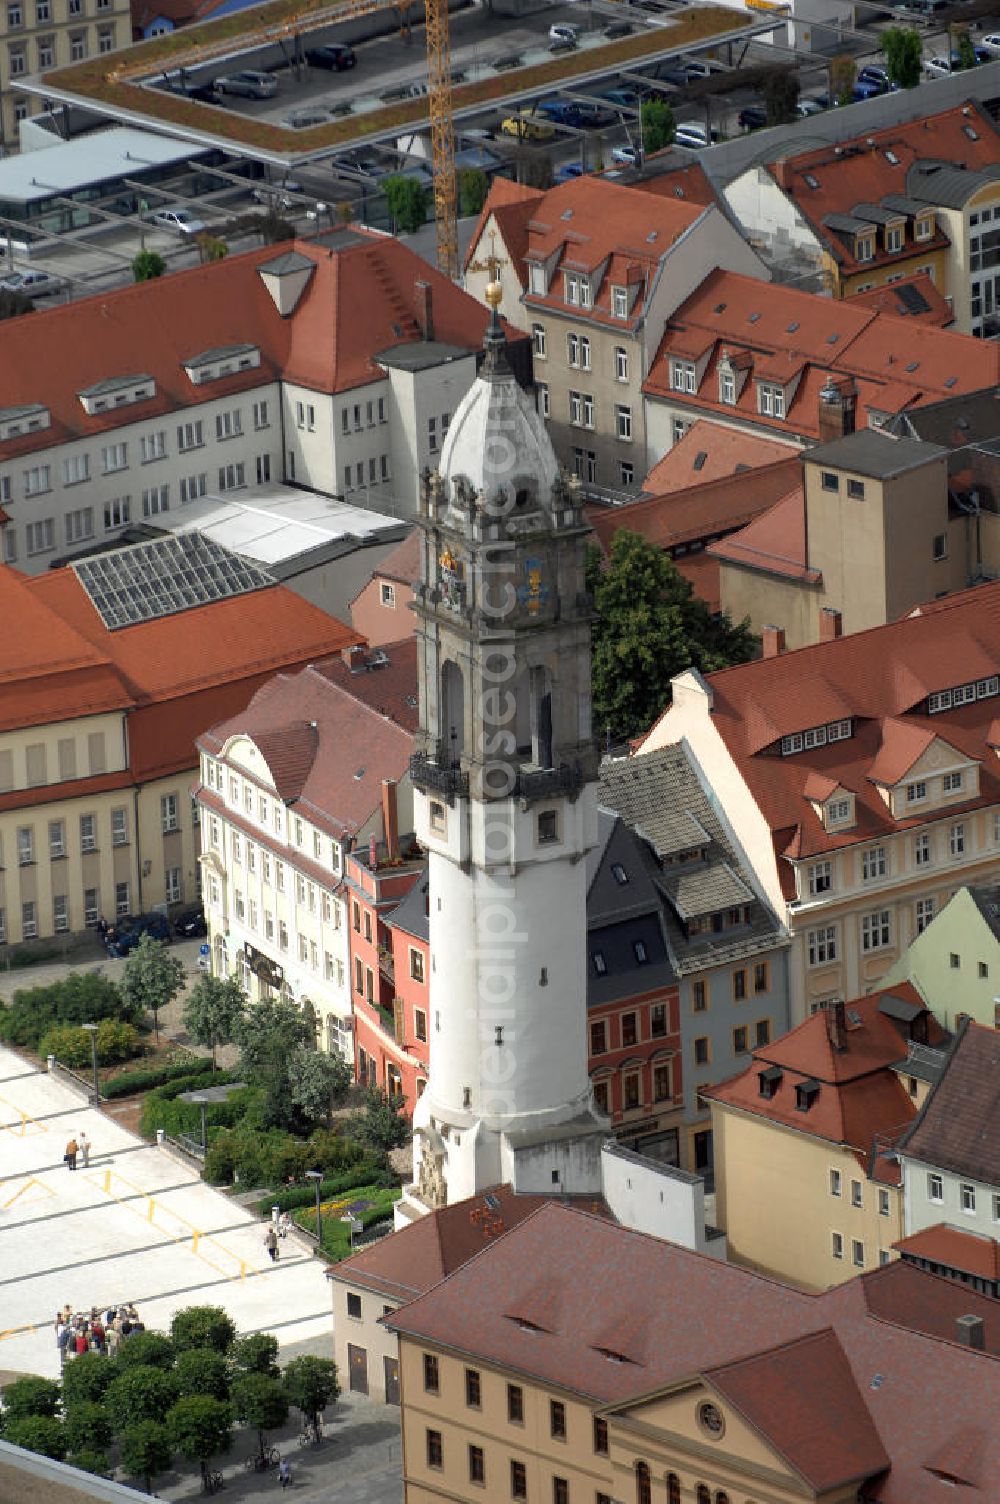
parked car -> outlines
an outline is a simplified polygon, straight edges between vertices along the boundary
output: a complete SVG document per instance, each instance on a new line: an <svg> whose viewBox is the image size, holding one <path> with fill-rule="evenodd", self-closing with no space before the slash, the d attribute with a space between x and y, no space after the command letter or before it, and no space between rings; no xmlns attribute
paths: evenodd
<svg viewBox="0 0 1000 1504"><path fill-rule="evenodd" d="M302 193L301 185L296 181L289 179L282 184L265 183L259 184L252 190L252 197L254 201L273 209L289 210L294 207L295 201L293 195Z"/></svg>
<svg viewBox="0 0 1000 1504"><path fill-rule="evenodd" d="M892 86L887 72L884 68L877 66L866 66L859 70L852 87L852 98L856 101L862 101L889 92Z"/></svg>
<svg viewBox="0 0 1000 1504"><path fill-rule="evenodd" d="M604 92L600 97L607 101L613 107L618 109L637 108L640 96L636 90L629 88L612 88Z"/></svg>
<svg viewBox="0 0 1000 1504"><path fill-rule="evenodd" d="M631 22L625 21L617 21L610 24L604 28L604 33L605 37L612 40L630 35L634 32L635 28Z"/></svg>
<svg viewBox="0 0 1000 1504"><path fill-rule="evenodd" d="M640 165L642 160L642 154L639 147L628 144L613 147L611 155L613 162L621 165L634 166Z"/></svg>
<svg viewBox="0 0 1000 1504"><path fill-rule="evenodd" d="M766 107L762 104L750 104L739 111L738 120L739 125L743 130L752 131L765 127L768 123Z"/></svg>
<svg viewBox="0 0 1000 1504"><path fill-rule="evenodd" d="M66 278L38 269L28 269L23 271L10 273L0 280L0 288L7 292L18 293L29 298L44 297L66 289L67 283Z"/></svg>
<svg viewBox="0 0 1000 1504"><path fill-rule="evenodd" d="M710 136L705 127L699 124L691 122L686 122L678 125L675 131L674 144L696 150L707 148L719 140L718 133L713 129Z"/></svg>
<svg viewBox="0 0 1000 1504"><path fill-rule="evenodd" d="M577 162L564 163L557 168L553 176L555 186L575 179L585 174L585 170L581 163Z"/></svg>
<svg viewBox="0 0 1000 1504"><path fill-rule="evenodd" d="M278 89L278 83L274 75L256 70L248 69L217 77L214 85L218 93L260 100L274 97Z"/></svg>
<svg viewBox="0 0 1000 1504"><path fill-rule="evenodd" d="M542 116L530 111L523 111L516 115L505 118L501 125L501 132L506 135L514 136L526 141L540 141L553 139L555 132L554 126Z"/></svg>
<svg viewBox="0 0 1000 1504"><path fill-rule="evenodd" d="M979 45L988 56L992 58L1000 57L1000 32L994 32L983 35L979 40Z"/></svg>
<svg viewBox="0 0 1000 1504"><path fill-rule="evenodd" d="M553 23L549 29L549 42L558 43L570 47L577 47L579 40L580 28L574 24L566 23Z"/></svg>
<svg viewBox="0 0 1000 1504"><path fill-rule="evenodd" d="M806 118L824 112L828 107L827 99L820 97L806 97L800 98L796 106L796 113L799 118Z"/></svg>
<svg viewBox="0 0 1000 1504"><path fill-rule="evenodd" d="M555 123L578 128L582 123L582 114L580 105L573 101L555 97L539 101L536 113Z"/></svg>
<svg viewBox="0 0 1000 1504"><path fill-rule="evenodd" d="M684 63L683 70L687 83L710 77L719 72L723 71L720 64L702 59L692 59Z"/></svg>
<svg viewBox="0 0 1000 1504"><path fill-rule="evenodd" d="M311 66L330 70L341 71L356 67L356 55L353 49L346 44L332 43L306 50L306 60Z"/></svg>
<svg viewBox="0 0 1000 1504"><path fill-rule="evenodd" d="M186 909L176 916L173 922L173 926L176 934L185 938L196 938L207 934L207 924L201 905Z"/></svg>
<svg viewBox="0 0 1000 1504"><path fill-rule="evenodd" d="M191 236L203 233L206 229L205 223L187 210L180 208L161 208L153 211L149 216L150 223L186 236Z"/></svg>
<svg viewBox="0 0 1000 1504"><path fill-rule="evenodd" d="M141 938L146 934L163 943L170 943L171 933L169 922L163 914L153 913L136 916L124 916L109 927L104 938L109 955L114 956L125 956L138 945Z"/></svg>

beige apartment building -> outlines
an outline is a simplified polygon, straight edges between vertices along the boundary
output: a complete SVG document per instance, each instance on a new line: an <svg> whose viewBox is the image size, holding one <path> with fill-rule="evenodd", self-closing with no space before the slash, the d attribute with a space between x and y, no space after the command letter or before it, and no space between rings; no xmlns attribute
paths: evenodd
<svg viewBox="0 0 1000 1504"><path fill-rule="evenodd" d="M675 308L701 283L709 267L722 267L767 280L764 265L717 208L666 197L599 178L581 177L527 200L503 185L488 199L469 256L466 287L481 297L492 266L507 298L517 296L520 306L503 307L513 322L531 333L538 406L561 464L591 489L638 491L649 468L642 387L667 320Z"/></svg>
<svg viewBox="0 0 1000 1504"><path fill-rule="evenodd" d="M9 0L0 10L2 45L0 49L0 129L5 152L18 150L18 123L43 109L43 102L36 96L19 91L17 79L39 74L129 45L132 37L129 0Z"/></svg>
<svg viewBox="0 0 1000 1504"><path fill-rule="evenodd" d="M963 475L962 453L914 439L892 437L872 429L862 429L802 453L801 484L744 527L712 545L708 553L718 562L720 604L736 621L748 617L758 634L773 626L783 633L785 648L795 648L897 619L919 605L1000 574L1000 515L978 503L985 491Z"/></svg>
<svg viewBox="0 0 1000 1504"><path fill-rule="evenodd" d="M708 785L764 889L791 931L790 984L793 1023L818 1006L870 992L960 886L994 880L1000 869L1000 781L997 774L1000 641L1000 584L987 584L923 606L919 613L885 625L702 677L692 669L674 679L671 704L643 741L638 754L686 739Z"/></svg>
<svg viewBox="0 0 1000 1504"><path fill-rule="evenodd" d="M351 630L261 574L257 578L199 535L140 544L116 557L31 578L0 565L0 601L6 626L0 714L0 943L19 944L84 930L105 918L196 902L200 895L198 810L191 797L197 769L195 737L213 715L242 704L268 675L353 641ZM198 584L231 571L232 594L219 598L210 590L197 602ZM257 645L252 663L247 663L246 642ZM173 572L179 594L162 581Z"/></svg>

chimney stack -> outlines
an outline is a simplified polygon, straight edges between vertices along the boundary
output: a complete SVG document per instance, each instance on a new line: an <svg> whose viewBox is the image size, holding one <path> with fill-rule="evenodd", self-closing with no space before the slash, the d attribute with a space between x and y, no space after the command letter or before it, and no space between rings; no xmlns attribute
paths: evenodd
<svg viewBox="0 0 1000 1504"><path fill-rule="evenodd" d="M845 382L838 385L831 375L821 390L819 397L818 427L820 443L828 443L855 433L855 413L856 395L852 388L852 383Z"/></svg>
<svg viewBox="0 0 1000 1504"><path fill-rule="evenodd" d="M819 642L827 642L840 638L843 632L842 619L842 614L840 610L830 607L823 607L820 612L819 619Z"/></svg>
<svg viewBox="0 0 1000 1504"><path fill-rule="evenodd" d="M835 1052L840 1053L846 1051L846 1006L843 1000L838 1000L825 1008L828 1035L831 1045Z"/></svg>
<svg viewBox="0 0 1000 1504"><path fill-rule="evenodd" d="M363 644L353 644L341 649L341 657L343 662L352 672L356 672L363 666L366 649Z"/></svg>
<svg viewBox="0 0 1000 1504"><path fill-rule="evenodd" d="M772 175L777 186L781 189L786 191L791 187L792 172L788 158L780 158L772 165Z"/></svg>
<svg viewBox="0 0 1000 1504"><path fill-rule="evenodd" d="M395 860L399 852L397 794L396 780L382 779L382 812L387 859L391 861Z"/></svg>
<svg viewBox="0 0 1000 1504"><path fill-rule="evenodd" d="M762 636L763 658L769 658L777 656L785 651L786 634L783 628L771 624L762 626Z"/></svg>
<svg viewBox="0 0 1000 1504"><path fill-rule="evenodd" d="M416 303L416 315L424 340L431 341L435 339L434 328L432 286L427 282L419 280L415 283Z"/></svg>
<svg viewBox="0 0 1000 1504"><path fill-rule="evenodd" d="M985 1350L985 1332L983 1318L972 1314L956 1317L956 1340L961 1344L976 1350Z"/></svg>

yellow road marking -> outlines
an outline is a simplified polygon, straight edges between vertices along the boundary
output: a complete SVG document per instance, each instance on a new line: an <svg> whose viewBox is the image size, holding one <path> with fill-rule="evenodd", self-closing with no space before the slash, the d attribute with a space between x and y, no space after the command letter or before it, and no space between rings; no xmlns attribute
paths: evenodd
<svg viewBox="0 0 1000 1504"><path fill-rule="evenodd" d="M39 1191L44 1192L45 1196L52 1197L56 1195L55 1191L44 1182L32 1176L23 1181L18 1190L3 1203L4 1210L9 1208L30 1189L35 1188ZM40 1198L32 1197L32 1202Z"/></svg>
<svg viewBox="0 0 1000 1504"><path fill-rule="evenodd" d="M119 1205L152 1226L180 1247L190 1243L190 1251L208 1266L228 1279L244 1281L248 1271L252 1274L260 1274L260 1269L238 1256L213 1236L206 1234L182 1214L171 1208L162 1208L154 1197L116 1171L106 1169L101 1176L87 1175L87 1181L106 1194ZM235 1271L210 1257L203 1248L204 1244L211 1245L212 1250L237 1267ZM122 1189L118 1194L112 1187L113 1181L117 1181ZM128 1198L131 1196L139 1197L138 1205Z"/></svg>
<svg viewBox="0 0 1000 1504"><path fill-rule="evenodd" d="M15 1103L0 1095L0 1103L9 1108L20 1118L20 1126L10 1123L0 1124L0 1128L5 1128L17 1136L26 1137L29 1123L35 1133L47 1133L49 1130L47 1125L40 1122L24 1111Z"/></svg>

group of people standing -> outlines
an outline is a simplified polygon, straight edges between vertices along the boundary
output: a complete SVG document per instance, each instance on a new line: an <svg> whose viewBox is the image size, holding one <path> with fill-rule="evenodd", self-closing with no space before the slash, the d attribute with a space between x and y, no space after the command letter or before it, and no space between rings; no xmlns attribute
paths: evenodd
<svg viewBox="0 0 1000 1504"><path fill-rule="evenodd" d="M76 1171L78 1157L81 1161L83 1169L88 1167L91 1148L90 1142L85 1132L81 1132L71 1136L66 1146L64 1160L70 1171Z"/></svg>
<svg viewBox="0 0 1000 1504"><path fill-rule="evenodd" d="M135 1334L146 1330L134 1305L130 1304L115 1308L109 1308L103 1315L93 1306L88 1315L73 1312L72 1307L68 1305L58 1312L54 1322L56 1339L62 1361L93 1350L114 1357L122 1341Z"/></svg>

